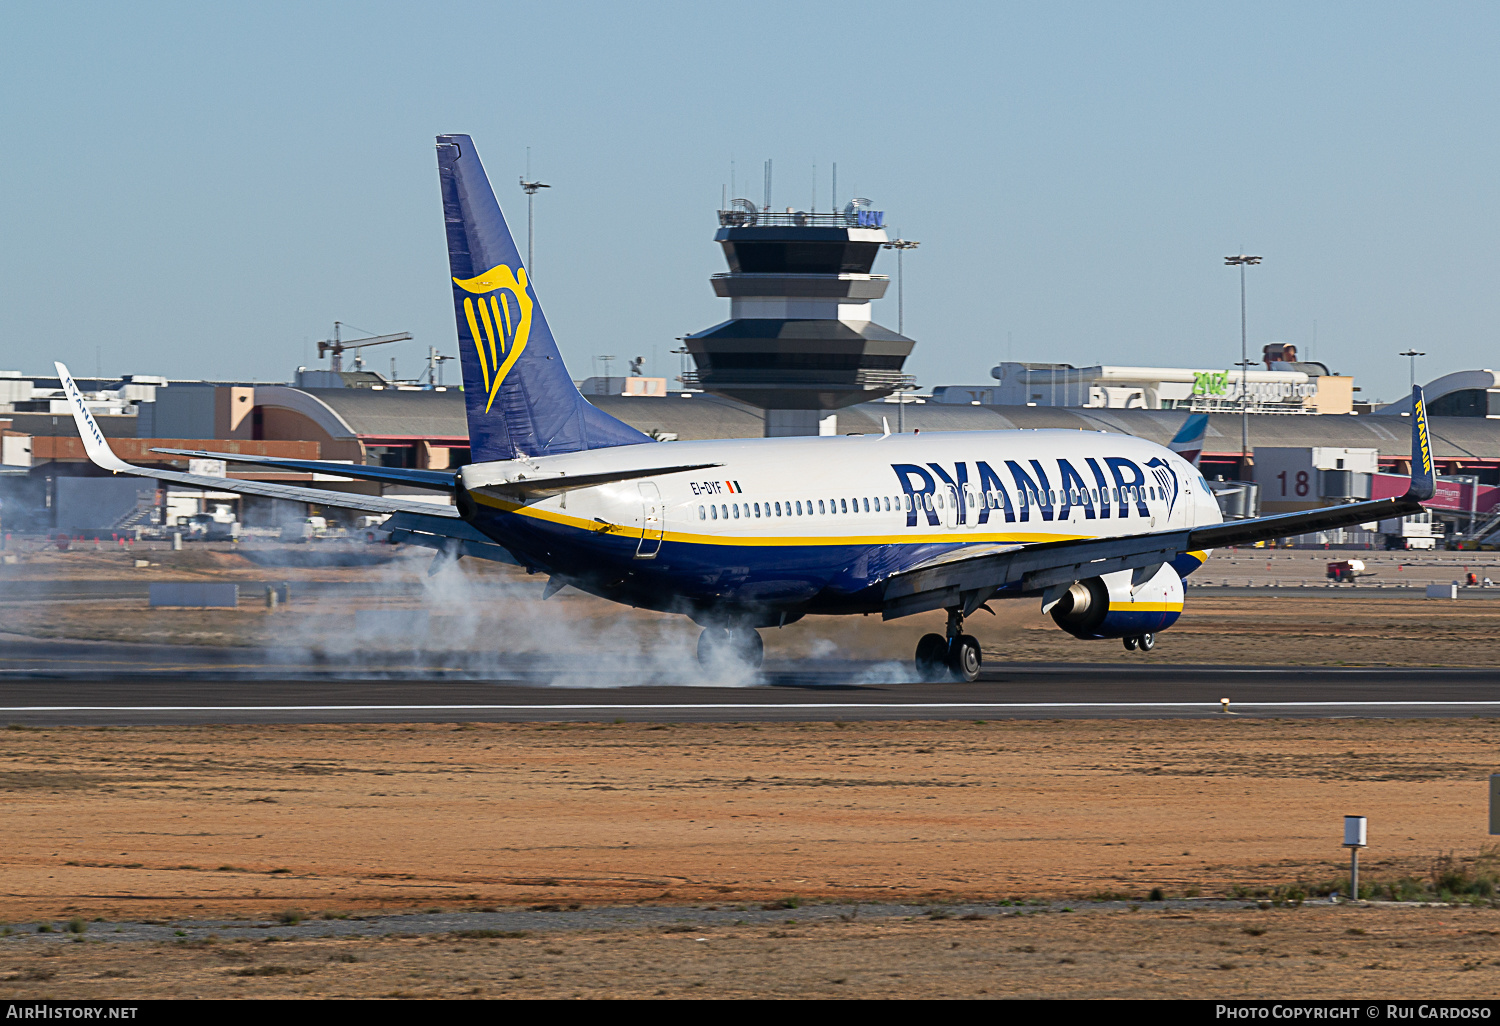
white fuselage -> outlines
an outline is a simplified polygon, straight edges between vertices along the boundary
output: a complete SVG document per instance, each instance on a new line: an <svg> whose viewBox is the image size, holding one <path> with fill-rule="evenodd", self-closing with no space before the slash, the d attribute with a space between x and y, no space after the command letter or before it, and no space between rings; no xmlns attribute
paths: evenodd
<svg viewBox="0 0 1500 1026"><path fill-rule="evenodd" d="M666 536L706 543L942 544L1119 536L1220 523L1219 507L1195 468L1165 448L1129 435L1058 430L1011 431L699 441L611 448L527 460L477 464L462 468L462 483L473 492L517 478L577 476L667 465L718 464L712 468L580 489L528 504L526 513L587 527L600 521L638 530L643 526L642 482L659 489ZM1138 483L1128 466L1147 470ZM913 510L912 496L922 496L920 513ZM1122 486L1132 489L1127 500L1120 497ZM930 512L923 492L934 498Z"/></svg>

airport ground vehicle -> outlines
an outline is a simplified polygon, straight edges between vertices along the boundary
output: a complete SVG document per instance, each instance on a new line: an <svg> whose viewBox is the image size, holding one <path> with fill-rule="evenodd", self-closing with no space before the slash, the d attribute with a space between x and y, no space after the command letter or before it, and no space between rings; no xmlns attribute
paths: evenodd
<svg viewBox="0 0 1500 1026"><path fill-rule="evenodd" d="M58 365L90 458L113 471L395 516L385 525L395 539L423 543L450 553L506 558L549 578L544 597L567 585L628 605L685 614L703 627L698 655L705 664L729 657L758 666L763 646L757 629L790 624L805 616L880 613L886 620L936 608L947 611L947 631L922 637L915 658L922 676L975 679L983 656L963 622L993 599L1034 595L1062 629L1081 639L1122 639L1128 648L1149 648L1183 611L1183 581L1216 546L1237 545L1419 512L1434 483L1421 390L1415 390L1412 484L1404 497L1225 523L1194 463L1177 452L1124 434L1042 430L720 440L661 444L587 403L571 380L474 147L467 135L438 136L438 163L473 462L455 471L391 468L165 449L161 452L331 473L446 492L454 505L150 470L126 464L111 451L64 367Z"/></svg>
<svg viewBox="0 0 1500 1026"><path fill-rule="evenodd" d="M1329 580L1338 583L1352 583L1360 577L1373 576L1373 572L1367 572L1363 561L1355 559L1326 563L1326 575Z"/></svg>

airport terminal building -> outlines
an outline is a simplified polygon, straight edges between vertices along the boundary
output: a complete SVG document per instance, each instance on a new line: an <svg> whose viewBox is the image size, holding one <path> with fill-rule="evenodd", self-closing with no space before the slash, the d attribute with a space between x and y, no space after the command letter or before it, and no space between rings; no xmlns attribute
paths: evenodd
<svg viewBox="0 0 1500 1026"><path fill-rule="evenodd" d="M345 388L198 382L156 383L132 400L119 400L117 382L83 381L94 405L113 409L95 416L118 453L129 461L186 469L187 460L151 452L152 448L188 448L431 469L453 468L469 462L462 391L389 387L367 381ZM51 405L56 379L27 379L28 397L0 414L5 463L3 523L10 530L126 530L171 523L177 515L205 511L214 503L235 503L245 523L271 520L270 504L225 493L174 494L147 481L109 478L88 462L69 413ZM1251 461L1242 453L1240 416L1231 412L1210 413L1201 466L1210 481L1254 481L1266 513L1380 495L1381 474L1409 474L1409 429L1398 405L1372 415L1249 415ZM1181 410L940 401L944 389L934 389L939 398L903 393L839 408L835 412L838 433L1052 429L1127 433L1166 444L1189 415ZM1438 501L1465 535L1484 529L1500 506L1500 415L1489 413L1491 397L1500 394L1500 374L1479 370L1440 378L1428 398L1431 409L1454 409L1430 419L1439 473L1451 479ZM618 394L589 396L594 405L661 441L763 436L767 432L765 407L701 390L636 395L619 379ZM216 471L237 478L314 483L313 475L228 465ZM101 477L122 493L108 502L69 480ZM315 483L333 489L367 491L382 487L368 482L322 480ZM1442 391L1446 380L1463 387Z"/></svg>

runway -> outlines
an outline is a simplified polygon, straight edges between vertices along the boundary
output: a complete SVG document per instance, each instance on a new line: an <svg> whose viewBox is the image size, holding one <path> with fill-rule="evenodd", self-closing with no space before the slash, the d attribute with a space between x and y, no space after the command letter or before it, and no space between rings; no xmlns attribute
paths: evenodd
<svg viewBox="0 0 1500 1026"><path fill-rule="evenodd" d="M1290 717L1500 717L1500 669L1160 666L1125 667L1082 664L991 664L974 684L911 682L909 665L839 661L775 665L739 681L707 682L689 669L666 679L660 670L612 669L517 659L483 677L443 667L387 667L300 663L246 650L25 640L12 638L0 645L0 723L23 725L197 724L206 723L654 721L673 722L841 720Z"/></svg>

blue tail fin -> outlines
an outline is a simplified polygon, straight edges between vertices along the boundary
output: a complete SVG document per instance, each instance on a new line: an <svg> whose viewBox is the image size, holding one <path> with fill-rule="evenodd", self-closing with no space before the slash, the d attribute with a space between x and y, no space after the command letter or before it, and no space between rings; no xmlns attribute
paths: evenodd
<svg viewBox="0 0 1500 1026"><path fill-rule="evenodd" d="M476 462L563 453L651 441L649 437L592 406L580 394L568 374L472 141L465 135L439 135L437 150L472 458Z"/></svg>

